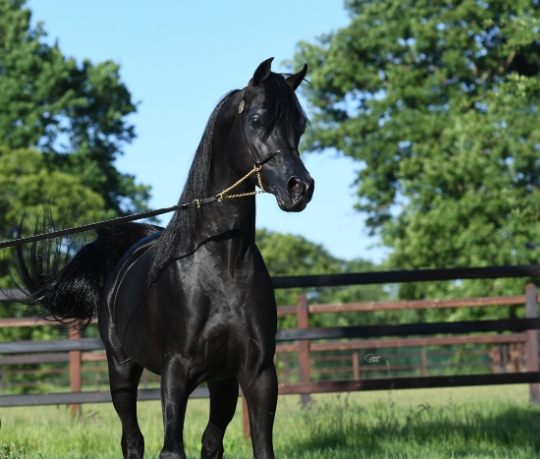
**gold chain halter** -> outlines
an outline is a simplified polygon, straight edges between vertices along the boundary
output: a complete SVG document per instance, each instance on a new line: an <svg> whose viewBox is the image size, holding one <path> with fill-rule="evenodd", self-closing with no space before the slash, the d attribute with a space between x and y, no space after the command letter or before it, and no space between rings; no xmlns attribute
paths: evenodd
<svg viewBox="0 0 540 459"><path fill-rule="evenodd" d="M266 193L263 186L261 177L260 172L262 169L262 165L256 164L253 169L249 172L243 177L231 186L216 195L217 202L221 202L225 199L241 198L244 197L253 196L259 194ZM246 180L253 174L256 174L257 179L260 191L256 191L234 194L227 194Z"/></svg>

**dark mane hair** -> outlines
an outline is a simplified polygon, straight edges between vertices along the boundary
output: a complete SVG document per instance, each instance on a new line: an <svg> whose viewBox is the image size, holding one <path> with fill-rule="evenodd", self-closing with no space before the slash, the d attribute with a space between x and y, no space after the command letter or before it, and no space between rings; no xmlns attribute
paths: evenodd
<svg viewBox="0 0 540 459"><path fill-rule="evenodd" d="M154 281L160 273L177 255L178 248L182 246L184 254L193 249L192 245L198 222L197 211L194 207L186 210L176 211L171 220L156 242L154 248L152 265L149 278L150 282ZM194 157L183 191L178 202L179 204L189 202L202 197L208 197L210 172L212 156L212 144L216 118L223 107L238 90L233 90L225 95L218 103L211 114Z"/></svg>
<svg viewBox="0 0 540 459"><path fill-rule="evenodd" d="M277 128L283 125L292 123L300 118L307 119L306 115L301 106L292 87L284 77L284 75L271 72L267 78L263 82L266 94L270 96L265 98L265 105L263 108L267 110L265 117L265 137L267 137Z"/></svg>

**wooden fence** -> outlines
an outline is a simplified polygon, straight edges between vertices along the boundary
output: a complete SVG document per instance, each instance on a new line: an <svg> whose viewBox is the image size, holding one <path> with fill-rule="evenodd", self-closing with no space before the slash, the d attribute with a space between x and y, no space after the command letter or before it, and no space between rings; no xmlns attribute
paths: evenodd
<svg viewBox="0 0 540 459"><path fill-rule="evenodd" d="M538 332L540 321L537 317L538 294L533 284L526 286L525 295L508 297L359 303L314 305L308 305L305 296L300 296L297 305L278 308L278 315L297 314L297 329L279 330L276 337L278 353L298 353L299 383L279 384L279 394L301 394L303 404L309 403L309 396L314 393L435 387L530 383L531 402L536 403L540 400L538 386L540 379L538 359ZM500 345L525 344L527 357L526 372L445 376L428 376L399 378L360 378L359 363L355 374L353 358L353 374L358 376L351 380L327 381L311 381L310 353L324 351L341 351L356 352L368 350L475 344ZM64 353L69 352L71 393L0 396L0 406L92 403L110 401L110 394L106 391L83 392L81 384L81 362L102 359L104 355L87 352L104 349L101 340L85 338L72 334L70 340L0 343L0 365L59 361L66 358ZM526 319L491 320L320 328L309 327L309 315L321 313L358 312L436 308L489 307L503 305L526 305ZM275 288L312 287L380 283L390 283L475 278L528 277L540 275L540 265L507 267L473 268L454 270L435 270L286 277L273 279ZM3 319L0 326L31 326L45 323L32 319ZM139 400L156 400L160 398L159 389L139 389ZM207 391L200 387L192 397L207 397ZM471 333L488 333L513 331L509 334L487 334L467 336ZM421 335L435 335L450 334L455 336L422 337ZM49 353L49 355L21 355L19 354Z"/></svg>

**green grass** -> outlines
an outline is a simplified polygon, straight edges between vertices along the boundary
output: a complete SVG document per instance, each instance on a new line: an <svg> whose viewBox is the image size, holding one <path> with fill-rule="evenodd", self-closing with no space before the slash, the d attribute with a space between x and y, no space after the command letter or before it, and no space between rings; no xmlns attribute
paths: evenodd
<svg viewBox="0 0 540 459"><path fill-rule="evenodd" d="M393 391L314 396L312 406L303 410L299 407L299 396L287 396L280 399L274 432L276 455L278 459L437 458L540 458L540 409L528 407L528 385ZM68 407L1 408L0 458L53 459L120 458L120 425L111 405L98 405L84 405L82 416L73 421ZM162 443L162 424L159 402L141 402L139 406L139 415L146 442L146 457L157 457ZM199 458L200 440L207 418L208 400L190 401L184 435L188 458ZM250 444L242 439L240 406L225 438L225 458L252 458Z"/></svg>

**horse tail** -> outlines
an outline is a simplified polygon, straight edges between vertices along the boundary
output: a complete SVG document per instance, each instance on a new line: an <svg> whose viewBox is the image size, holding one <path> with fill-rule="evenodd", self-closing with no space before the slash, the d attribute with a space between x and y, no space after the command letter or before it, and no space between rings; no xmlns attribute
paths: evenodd
<svg viewBox="0 0 540 459"><path fill-rule="evenodd" d="M154 225L134 223L125 223L97 230L97 238L76 251L76 240L48 240L35 243L27 250L18 245L14 259L17 273L23 285L22 289L27 296L26 302L35 308L40 316L51 316L54 320L65 323L81 321L86 325L97 313L101 300L106 280L126 251L138 241L163 229Z"/></svg>

